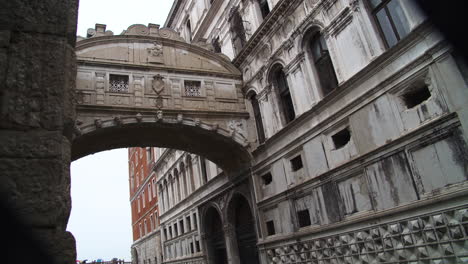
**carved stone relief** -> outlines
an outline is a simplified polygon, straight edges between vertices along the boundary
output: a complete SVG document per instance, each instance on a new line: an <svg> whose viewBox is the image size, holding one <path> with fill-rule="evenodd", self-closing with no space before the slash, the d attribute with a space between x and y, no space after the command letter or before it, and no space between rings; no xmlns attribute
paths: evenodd
<svg viewBox="0 0 468 264"><path fill-rule="evenodd" d="M147 59L148 63L159 64L165 63L164 62L163 51L163 47L162 43L158 42L154 42L153 45L153 47L147 49L148 53L148 55Z"/></svg>

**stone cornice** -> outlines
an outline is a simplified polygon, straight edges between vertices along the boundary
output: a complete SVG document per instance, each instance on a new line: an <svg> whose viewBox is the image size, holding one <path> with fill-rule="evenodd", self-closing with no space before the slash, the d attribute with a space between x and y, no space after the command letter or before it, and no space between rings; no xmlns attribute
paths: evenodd
<svg viewBox="0 0 468 264"><path fill-rule="evenodd" d="M238 67L241 65L248 56L258 45L262 43L261 41L265 35L266 35L273 29L274 25L277 25L278 20L283 17L284 11L288 9L295 3L297 4L301 1L287 0L282 0L276 4L274 8L268 15L246 44L239 54L233 59L233 64Z"/></svg>

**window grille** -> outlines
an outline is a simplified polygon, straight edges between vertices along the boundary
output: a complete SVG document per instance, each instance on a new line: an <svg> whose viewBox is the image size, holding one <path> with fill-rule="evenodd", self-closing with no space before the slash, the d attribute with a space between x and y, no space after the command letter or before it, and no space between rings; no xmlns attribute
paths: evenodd
<svg viewBox="0 0 468 264"><path fill-rule="evenodd" d="M201 82L199 81L184 81L185 93L186 96L196 97L197 96L201 96Z"/></svg>
<svg viewBox="0 0 468 264"><path fill-rule="evenodd" d="M129 91L129 77L124 75L115 75L111 74L109 78L109 90L110 92L123 93L128 93Z"/></svg>

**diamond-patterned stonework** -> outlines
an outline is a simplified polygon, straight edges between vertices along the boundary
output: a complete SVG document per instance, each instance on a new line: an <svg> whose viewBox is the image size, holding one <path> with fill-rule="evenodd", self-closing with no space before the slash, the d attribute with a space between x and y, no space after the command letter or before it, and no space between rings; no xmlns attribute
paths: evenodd
<svg viewBox="0 0 468 264"><path fill-rule="evenodd" d="M327 264L402 263L423 264L442 263L468 263L468 242L467 238L468 226L468 208L458 208L436 213L370 227L352 232L305 241L266 249L266 256L269 264L282 263Z"/></svg>

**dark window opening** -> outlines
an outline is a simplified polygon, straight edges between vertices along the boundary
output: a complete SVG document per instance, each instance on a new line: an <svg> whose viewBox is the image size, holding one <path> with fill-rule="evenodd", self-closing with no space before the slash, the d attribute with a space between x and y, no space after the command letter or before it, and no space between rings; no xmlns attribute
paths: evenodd
<svg viewBox="0 0 468 264"><path fill-rule="evenodd" d="M297 171L303 168L303 164L302 160L301 155L299 155L290 160L292 171Z"/></svg>
<svg viewBox="0 0 468 264"><path fill-rule="evenodd" d="M260 10L262 15L262 18L265 18L270 12L270 10L267 0L258 0L259 6L260 6Z"/></svg>
<svg viewBox="0 0 468 264"><path fill-rule="evenodd" d="M183 220L180 220L179 223L181 231L181 234L184 234L185 232L184 228L184 224Z"/></svg>
<svg viewBox="0 0 468 264"><path fill-rule="evenodd" d="M246 36L242 18L239 11L238 7L235 7L231 10L229 22L230 20L230 30L232 34L232 40L234 49L236 54L239 54L242 49L246 43Z"/></svg>
<svg viewBox="0 0 468 264"><path fill-rule="evenodd" d="M186 26L188 41L190 42L192 41L192 37L191 26L190 20L187 20Z"/></svg>
<svg viewBox="0 0 468 264"><path fill-rule="evenodd" d="M186 219L188 230L188 231L192 230L190 218L190 216L187 216Z"/></svg>
<svg viewBox="0 0 468 264"><path fill-rule="evenodd" d="M261 113L258 101L256 95L257 94L252 94L250 98L254 114L254 118L256 123L257 133L259 139L259 143L263 143L265 140L265 135L264 130Z"/></svg>
<svg viewBox="0 0 468 264"><path fill-rule="evenodd" d="M267 231L268 236L274 235L276 233L275 231L275 227L274 222L272 219L271 221L267 221L266 223Z"/></svg>
<svg viewBox="0 0 468 264"><path fill-rule="evenodd" d="M214 50L215 53L220 53L222 52L221 48L220 39L219 41L219 36L217 37L216 38L212 40L212 43Z"/></svg>
<svg viewBox="0 0 468 264"><path fill-rule="evenodd" d="M194 246L193 242L190 242L190 253L193 254L194 254Z"/></svg>
<svg viewBox="0 0 468 264"><path fill-rule="evenodd" d="M266 174L262 176L261 177L263 182L263 186L264 184L265 186L268 185L272 182L272 177L271 173L268 173Z"/></svg>
<svg viewBox="0 0 468 264"><path fill-rule="evenodd" d="M315 65L315 67L324 96L328 94L338 87L338 83L336 75L327 46L324 39L322 35L318 33L313 38L310 46L313 58Z"/></svg>
<svg viewBox="0 0 468 264"><path fill-rule="evenodd" d="M169 226L169 234L170 238L173 238L172 232L172 228L173 227Z"/></svg>
<svg viewBox="0 0 468 264"><path fill-rule="evenodd" d="M195 246L196 252L200 252L200 242L199 241L195 241Z"/></svg>
<svg viewBox="0 0 468 264"><path fill-rule="evenodd" d="M400 4L400 0L369 0L370 5L372 9L372 13L387 47L392 47L408 34L410 30L408 21L404 11Z"/></svg>
<svg viewBox="0 0 468 264"><path fill-rule="evenodd" d="M273 81L278 90L280 102L280 106L286 123L288 123L295 119L295 113L292 99L286 77L281 67L273 71Z"/></svg>
<svg viewBox="0 0 468 264"><path fill-rule="evenodd" d="M178 231L177 224L175 224L174 227L174 235L177 236L178 236Z"/></svg>
<svg viewBox="0 0 468 264"><path fill-rule="evenodd" d="M311 224L310 216L309 211L310 210L306 209L297 212L299 224L300 227L304 227L312 225Z"/></svg>
<svg viewBox="0 0 468 264"><path fill-rule="evenodd" d="M408 109L414 108L415 106L419 105L431 97L431 93L426 85L416 89L413 89L409 91L402 95L402 98L405 104Z"/></svg>
<svg viewBox="0 0 468 264"><path fill-rule="evenodd" d="M346 128L338 132L331 137L336 149L338 149L344 147L351 139L351 135L350 131L348 127L346 127Z"/></svg>
<svg viewBox="0 0 468 264"><path fill-rule="evenodd" d="M167 229L164 229L164 236L165 240L168 240L169 239L167 235Z"/></svg>
<svg viewBox="0 0 468 264"><path fill-rule="evenodd" d="M197 215L195 214L193 214L194 224L194 229L197 229L197 224L198 226L197 221Z"/></svg>
<svg viewBox="0 0 468 264"><path fill-rule="evenodd" d="M201 167L202 175L203 183L204 183L208 182L206 166L206 162L204 158L202 157L200 157L201 161L200 159Z"/></svg>

